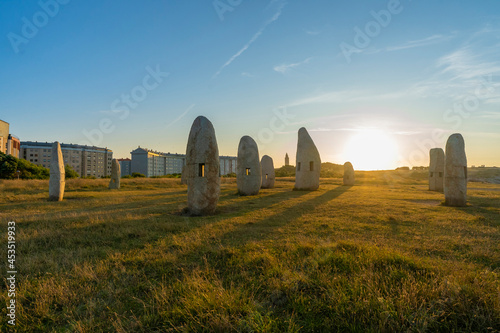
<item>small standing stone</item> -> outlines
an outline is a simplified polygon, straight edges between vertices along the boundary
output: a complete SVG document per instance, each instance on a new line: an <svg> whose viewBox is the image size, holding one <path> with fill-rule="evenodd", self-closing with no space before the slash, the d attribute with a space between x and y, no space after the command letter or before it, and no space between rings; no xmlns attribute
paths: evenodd
<svg viewBox="0 0 500 333"><path fill-rule="evenodd" d="M112 159L111 177L109 185L109 189L120 189L120 186L121 174L119 161L116 159Z"/></svg>
<svg viewBox="0 0 500 333"><path fill-rule="evenodd" d="M266 155L264 155L261 160L262 176L262 181L261 188L270 189L270 188L274 188L275 182L275 171L274 167L273 160L270 156Z"/></svg>
<svg viewBox="0 0 500 333"><path fill-rule="evenodd" d="M349 186L353 186L355 183L355 176L354 169L351 163L350 162L346 162L344 165L343 185Z"/></svg>
<svg viewBox="0 0 500 333"><path fill-rule="evenodd" d="M261 169L257 144L250 136L243 136L240 141L238 149L237 164L237 185L238 193L245 196L258 194L261 186Z"/></svg>
<svg viewBox="0 0 500 333"><path fill-rule="evenodd" d="M49 188L49 201L62 201L63 199L65 187L65 170L64 161L61 149L59 142L53 142L51 153L50 173Z"/></svg>
<svg viewBox="0 0 500 333"><path fill-rule="evenodd" d="M296 157L296 174L295 189L300 190L317 190L319 186L321 163L320 155L312 139L305 128L301 127L298 132L298 139Z"/></svg>
<svg viewBox="0 0 500 333"><path fill-rule="evenodd" d="M464 140L461 134L452 134L448 139L446 146L445 164L444 183L445 205L459 207L466 206L467 200L467 163Z"/></svg>
<svg viewBox="0 0 500 333"><path fill-rule="evenodd" d="M203 116L198 116L193 123L189 135L186 152L186 166L188 190L188 213L192 215L206 215L215 213L220 193L220 178L219 173L220 167L218 147L214 128L211 122Z"/></svg>
<svg viewBox="0 0 500 333"><path fill-rule="evenodd" d="M434 191L443 192L444 188L444 178L445 158L445 154L442 148L434 148L430 150L429 178L429 190Z"/></svg>

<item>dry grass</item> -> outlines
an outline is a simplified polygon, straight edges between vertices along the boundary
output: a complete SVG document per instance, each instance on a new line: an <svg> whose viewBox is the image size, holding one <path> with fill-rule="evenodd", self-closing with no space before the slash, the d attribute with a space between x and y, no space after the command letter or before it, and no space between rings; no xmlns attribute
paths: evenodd
<svg viewBox="0 0 500 333"><path fill-rule="evenodd" d="M64 202L47 202L48 181L0 181L0 215L4 231L8 220L17 221L18 287L17 331L36 332L64 331L99 332L238 331L242 332L379 331L500 331L500 185L470 183L468 208L441 207L442 194L427 191L424 173L362 173L357 186L343 187L338 179L324 179L320 190L312 192L292 191L293 179L279 179L275 189L265 190L255 197L237 197L234 179L223 179L221 198L217 214L209 217L183 217L179 213L186 204L186 188L176 179L126 179L120 191L107 190L108 180L68 180ZM2 307L0 329L7 332L6 310ZM6 236L0 242L2 257L6 257ZM2 284L2 303L8 300Z"/></svg>

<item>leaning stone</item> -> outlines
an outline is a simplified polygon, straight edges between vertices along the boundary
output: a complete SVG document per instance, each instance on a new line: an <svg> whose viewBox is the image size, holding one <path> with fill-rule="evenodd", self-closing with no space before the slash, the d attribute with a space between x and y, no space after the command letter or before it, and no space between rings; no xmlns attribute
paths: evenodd
<svg viewBox="0 0 500 333"><path fill-rule="evenodd" d="M264 155L261 160L262 180L261 188L270 189L270 188L274 188L275 182L275 171L274 167L273 160L270 156L266 155Z"/></svg>
<svg viewBox="0 0 500 333"><path fill-rule="evenodd" d="M186 152L186 165L188 192L188 214L193 215L206 215L215 213L220 193L220 180L219 171L220 167L218 146L213 125L206 117L198 116L193 123L189 135Z"/></svg>
<svg viewBox="0 0 500 333"><path fill-rule="evenodd" d="M237 164L237 187L239 195L258 195L261 185L261 169L257 144L250 136L243 136L240 141L238 149Z"/></svg>
<svg viewBox="0 0 500 333"><path fill-rule="evenodd" d="M321 164L321 160L320 155L312 139L305 128L300 128L298 132L298 139L296 157L296 172L295 189L300 190L315 190L319 188L319 184Z"/></svg>
<svg viewBox="0 0 500 333"><path fill-rule="evenodd" d="M461 134L452 134L448 139L446 146L444 182L445 205L458 207L462 206L466 206L467 198L467 163L464 140Z"/></svg>
<svg viewBox="0 0 500 333"><path fill-rule="evenodd" d="M49 201L62 201L63 199L65 187L65 170L64 161L61 149L59 142L53 142L51 153L50 173L49 188Z"/></svg>
<svg viewBox="0 0 500 333"><path fill-rule="evenodd" d="M118 161L119 160L114 159L112 160L111 177L109 185L109 189L120 189L120 184L121 176L120 165Z"/></svg>
<svg viewBox="0 0 500 333"><path fill-rule="evenodd" d="M444 188L444 176L445 158L445 154L442 148L434 148L430 150L429 178L429 190L434 191L443 192Z"/></svg>
<svg viewBox="0 0 500 333"><path fill-rule="evenodd" d="M346 162L344 165L343 185L349 186L353 186L355 183L355 175L353 167L351 163L350 162Z"/></svg>

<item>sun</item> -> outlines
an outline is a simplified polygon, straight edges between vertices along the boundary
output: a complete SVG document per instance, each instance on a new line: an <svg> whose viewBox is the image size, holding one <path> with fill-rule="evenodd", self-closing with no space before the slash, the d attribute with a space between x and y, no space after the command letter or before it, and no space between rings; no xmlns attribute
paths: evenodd
<svg viewBox="0 0 500 333"><path fill-rule="evenodd" d="M398 146L396 141L393 137L379 129L359 129L348 141L345 146L343 155L346 160L351 162L356 170L383 170L394 169L396 165L398 153Z"/></svg>

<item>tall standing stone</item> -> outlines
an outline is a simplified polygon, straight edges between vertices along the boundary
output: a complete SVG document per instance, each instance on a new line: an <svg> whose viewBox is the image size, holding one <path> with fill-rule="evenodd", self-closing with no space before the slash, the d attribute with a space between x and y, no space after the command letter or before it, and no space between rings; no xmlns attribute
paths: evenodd
<svg viewBox="0 0 500 333"><path fill-rule="evenodd" d="M49 185L49 201L62 201L63 199L65 187L65 170L64 161L61 149L59 142L57 141L53 143L51 151L50 176Z"/></svg>
<svg viewBox="0 0 500 333"><path fill-rule="evenodd" d="M344 165L343 185L349 186L353 186L355 183L355 176L354 169L351 163L350 162L346 162Z"/></svg>
<svg viewBox="0 0 500 333"><path fill-rule="evenodd" d="M186 185L187 185L187 178L188 178L186 174L188 172L186 171L187 169L185 165L182 167L181 176L181 184Z"/></svg>
<svg viewBox="0 0 500 333"><path fill-rule="evenodd" d="M444 188L444 180L445 158L445 154L442 148L434 148L430 150L429 178L429 190L434 191L443 192Z"/></svg>
<svg viewBox="0 0 500 333"><path fill-rule="evenodd" d="M461 134L452 134L448 139L446 146L444 182L445 205L450 206L457 206L455 207L465 206L467 201L467 163L464 140Z"/></svg>
<svg viewBox="0 0 500 333"><path fill-rule="evenodd" d="M261 188L270 189L270 188L274 188L275 182L275 171L274 167L273 160L270 156L266 155L264 155L261 160L262 180Z"/></svg>
<svg viewBox="0 0 500 333"><path fill-rule="evenodd" d="M109 185L109 189L120 189L120 186L121 174L119 161L116 159L112 159L111 177Z"/></svg>
<svg viewBox="0 0 500 333"><path fill-rule="evenodd" d="M214 128L211 122L203 116L198 116L193 123L189 135L186 152L186 166L185 170L187 179L188 191L188 212L192 215L202 215L213 214L216 209L220 194L219 157L218 147Z"/></svg>
<svg viewBox="0 0 500 333"><path fill-rule="evenodd" d="M319 188L319 183L321 164L320 155L312 139L305 128L300 128L298 132L298 138L296 158L296 172L295 189L300 190L315 190Z"/></svg>
<svg viewBox="0 0 500 333"><path fill-rule="evenodd" d="M261 169L257 144L250 136L243 136L240 141L238 148L237 165L237 187L239 195L254 195L258 194L261 186Z"/></svg>

